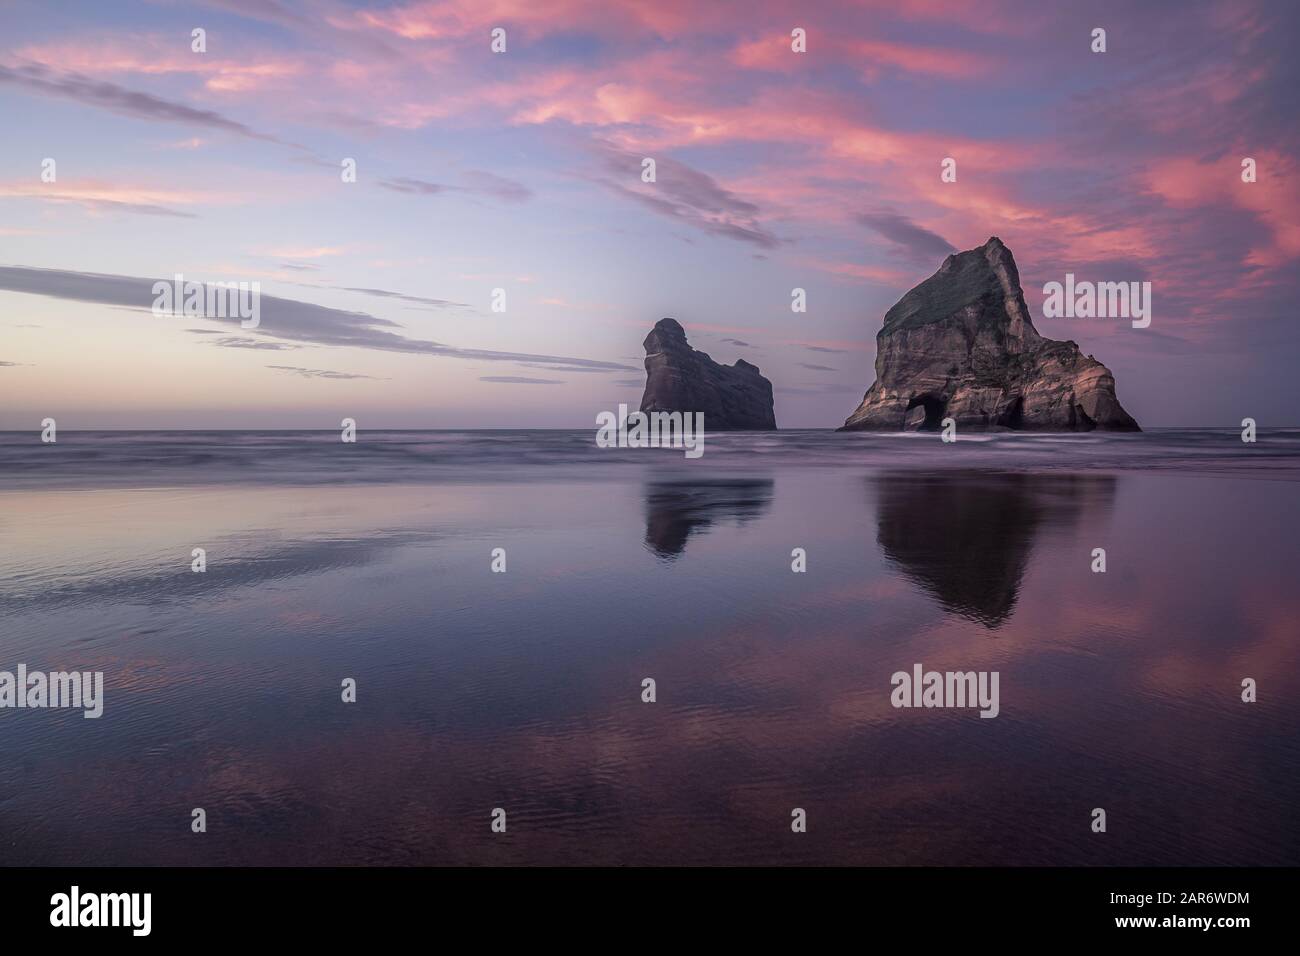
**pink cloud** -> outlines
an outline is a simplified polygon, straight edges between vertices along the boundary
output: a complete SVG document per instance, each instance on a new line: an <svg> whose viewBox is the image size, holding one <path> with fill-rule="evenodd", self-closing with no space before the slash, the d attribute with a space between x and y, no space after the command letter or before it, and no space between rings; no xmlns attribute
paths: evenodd
<svg viewBox="0 0 1300 956"><path fill-rule="evenodd" d="M914 270L905 270L862 263L841 261L808 256L795 258L795 264L819 270L826 273L846 278L869 281L892 287L903 289L915 284L919 279Z"/></svg>
<svg viewBox="0 0 1300 956"><path fill-rule="evenodd" d="M168 216L191 216L187 207L221 201L230 197L210 196L200 191L168 189L123 182L109 182L94 180L59 181L48 183L24 179L0 183L0 198L21 198L78 206L90 213L127 212Z"/></svg>
<svg viewBox="0 0 1300 956"><path fill-rule="evenodd" d="M1272 281L1258 271L1283 268L1300 256L1300 194L1294 161L1269 143L1239 146L1219 160L1185 148L1188 135L1206 115L1226 115L1271 75L1268 62L1220 58L1156 76L1148 83L1110 86L1083 99L1095 113L1065 117L1100 139L1099 119L1161 139L1162 146L1124 149L1111 185L1116 196L1151 201L1150 214L1128 215L1118 203L1096 205L1027 185L1051 170L1066 188L1088 177L1096 163L1091 139L1069 144L1032 122L982 134L946 132L948 124L901 121L870 96L818 83L816 69L848 66L870 85L895 73L936 86L1015 75L1021 59L1012 49L993 55L987 35L1022 36L1042 30L1046 13L1019 4L974 0L957 8L941 0L906 0L796 11L765 0L746 6L741 38L734 6L663 0L596 6L577 0L432 0L359 10L332 5L323 17L337 35L391 39L397 52L349 42L329 52L258 50L236 58L193 54L176 38L96 38L25 47L21 56L87 74L194 75L206 91L294 119L351 110L368 126L408 132L446 121L474 127L555 126L576 154L597 139L621 151L681 162L756 210L743 222L753 235L770 236L772 221L815 227L837 240L863 243L863 261L851 255L804 256L816 269L845 278L899 285L916 278L887 259L888 248L855 224L854 216L866 206L907 208L909 220L965 249L995 232L1046 259L1083 263L1123 260L1182 289L1204 289L1206 303L1243 295L1246 277L1232 283L1171 260L1184 222L1226 206L1262 223L1268 234L1241 254L1254 284ZM545 38L577 33L602 37L610 56L513 60L488 53L489 30L506 26L514 53ZM1262 28L1256 16L1207 14L1237 44L1257 39ZM905 42L901 23L943 24L942 43ZM730 162L725 176L686 156L725 150ZM1241 184L1238 152L1260 161L1259 183ZM794 25L808 29L809 54L791 53L788 33ZM947 156L958 160L958 183L941 183L938 163ZM332 34L284 23L319 48ZM633 200L647 207L657 195L632 184Z"/></svg>
<svg viewBox="0 0 1300 956"><path fill-rule="evenodd" d="M300 59L268 54L228 58L212 53L194 53L189 49L187 37L184 43L172 38L131 36L104 38L27 46L15 52L18 57L61 69L90 76L133 74L144 76L160 76L188 74L203 78L204 86L213 92L251 92L284 84L306 72L306 64Z"/></svg>
<svg viewBox="0 0 1300 956"><path fill-rule="evenodd" d="M1271 243L1253 246L1246 259L1249 265L1274 268L1300 256L1300 181L1295 160L1274 150L1262 150L1253 155L1247 147L1240 147L1218 159L1205 161L1193 157L1177 156L1159 161L1146 172L1142 185L1170 205L1181 208L1211 206L1218 204L1231 205L1254 213L1271 231ZM1248 184L1242 180L1242 161L1249 156L1256 164L1256 181Z"/></svg>
<svg viewBox="0 0 1300 956"><path fill-rule="evenodd" d="M768 36L742 42L732 51L731 60L742 68L794 72L831 63L852 65L862 70L866 76L874 77L884 68L893 68L908 73L949 78L968 78L991 72L999 65L989 57L949 47L926 46L876 39L848 38L828 24L827 29L809 31L807 53L794 53L789 33Z"/></svg>

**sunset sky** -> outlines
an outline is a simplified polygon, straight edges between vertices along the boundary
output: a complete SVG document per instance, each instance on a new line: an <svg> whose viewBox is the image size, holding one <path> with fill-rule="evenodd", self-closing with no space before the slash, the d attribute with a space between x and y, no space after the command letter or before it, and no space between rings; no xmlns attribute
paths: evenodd
<svg viewBox="0 0 1300 956"><path fill-rule="evenodd" d="M0 3L0 429L36 430L51 415L61 428L336 428L344 415L367 427L593 427L597 412L640 401L644 336L659 317L677 317L693 345L727 364L744 357L773 381L779 426L837 427L873 381L874 339L886 309L954 252L998 234L1015 254L1035 324L1045 336L1073 339L1115 373L1120 401L1144 425L1298 425L1300 185L1297 175L1300 3L912 1L841 4L468 0L363 4L284 0ZM1043 319L1041 286L1070 272L1080 279L1152 282L1153 323L1145 330L1116 319ZM261 282L262 326L151 314L151 282L179 273L192 280ZM807 289L808 312L791 313L791 288ZM1092 28L1107 30L1107 52L1090 52ZM943 158L957 160L958 182L940 182ZM1241 182L1242 158L1257 160L1258 182ZM657 183L641 182L642 158L657 160ZM793 28L807 30L807 53L791 52ZM492 289L506 289L507 312L491 311ZM506 29L506 53L490 50L493 28ZM191 51L193 29L206 30L207 53ZM342 182L344 159L356 160L357 182ZM56 181L42 182L43 160L55 160Z"/></svg>

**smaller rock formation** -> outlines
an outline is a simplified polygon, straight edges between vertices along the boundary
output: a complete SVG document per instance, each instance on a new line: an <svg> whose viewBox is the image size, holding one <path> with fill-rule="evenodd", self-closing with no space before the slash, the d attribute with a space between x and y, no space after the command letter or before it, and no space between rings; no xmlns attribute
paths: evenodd
<svg viewBox="0 0 1300 956"><path fill-rule="evenodd" d="M688 345L683 327L671 317L659 321L645 339L647 381L640 407L641 412L702 412L707 430L770 430L776 428L772 386L755 365L739 359L731 366L724 366L712 360L709 355Z"/></svg>

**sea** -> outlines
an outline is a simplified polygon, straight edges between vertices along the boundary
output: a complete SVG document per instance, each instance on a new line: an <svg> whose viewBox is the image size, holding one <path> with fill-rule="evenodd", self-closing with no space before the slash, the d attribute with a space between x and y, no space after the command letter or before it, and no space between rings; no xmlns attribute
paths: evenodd
<svg viewBox="0 0 1300 956"><path fill-rule="evenodd" d="M1264 429L1248 444L1237 429L1158 429L1136 434L893 434L798 431L708 434L697 460L679 450L598 448L593 431L365 431L344 443L338 431L78 432L0 432L0 670L102 672L103 715L88 720L78 708L0 708L0 865L1300 865L1300 429ZM896 674L922 672L998 674L996 718L970 706L896 707Z"/></svg>

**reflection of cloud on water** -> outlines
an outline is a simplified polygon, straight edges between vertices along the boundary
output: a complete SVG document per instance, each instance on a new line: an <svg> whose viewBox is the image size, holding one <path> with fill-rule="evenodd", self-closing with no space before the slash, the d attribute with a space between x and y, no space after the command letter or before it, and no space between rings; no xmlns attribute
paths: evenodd
<svg viewBox="0 0 1300 956"><path fill-rule="evenodd" d="M56 580L43 579L26 590L11 586L0 592L0 607L10 611L63 608L99 602L155 606L168 605L243 587L261 585L297 577L365 565L405 545L429 540L437 536L434 532L400 531L379 531L369 535L269 543L249 541L230 541L207 548L207 571L199 573L192 572L189 552L179 551L174 568L117 569L89 577L68 575Z"/></svg>

